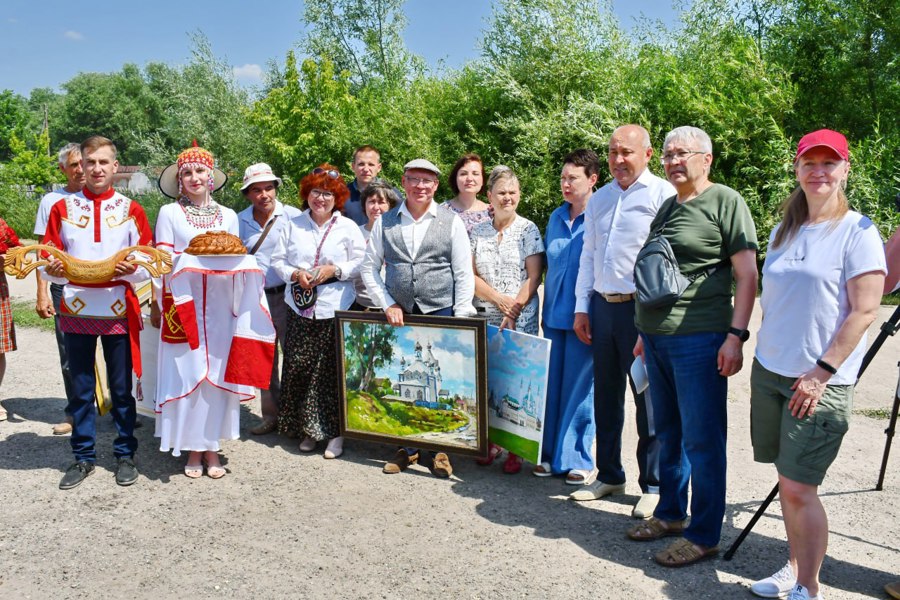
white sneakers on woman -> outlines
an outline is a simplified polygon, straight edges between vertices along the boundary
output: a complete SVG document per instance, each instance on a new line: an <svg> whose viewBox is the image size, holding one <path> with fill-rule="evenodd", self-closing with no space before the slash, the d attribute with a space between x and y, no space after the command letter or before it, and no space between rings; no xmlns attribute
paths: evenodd
<svg viewBox="0 0 900 600"><path fill-rule="evenodd" d="M810 596L807 588L797 583L790 591L788 596L788 600L824 600L824 595L820 590L818 595Z"/></svg>
<svg viewBox="0 0 900 600"><path fill-rule="evenodd" d="M754 582L751 586L751 592L757 596L765 598L786 598L795 586L796 580L796 576L793 571L791 564L788 561L779 571L764 579Z"/></svg>

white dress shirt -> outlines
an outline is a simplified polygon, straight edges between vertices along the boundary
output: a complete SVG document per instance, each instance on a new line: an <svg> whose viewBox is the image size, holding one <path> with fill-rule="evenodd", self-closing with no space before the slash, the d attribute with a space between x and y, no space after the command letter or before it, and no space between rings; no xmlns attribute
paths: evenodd
<svg viewBox="0 0 900 600"><path fill-rule="evenodd" d="M317 300L314 306L315 319L333 319L335 310L348 310L355 297L353 281L358 272L365 248L365 243L356 223L334 211L335 222L322 246L317 266L334 265L342 271L339 281L331 284L318 286ZM271 266L287 285L285 291L285 302L294 312L301 314L294 303L291 291L291 277L297 269L311 270L314 265L316 252L331 223L331 218L320 227L310 218L308 209L289 221L289 226L283 228L271 257Z"/></svg>
<svg viewBox="0 0 900 600"><path fill-rule="evenodd" d="M454 297L453 312L454 316L474 316L476 312L472 304L475 286L470 244L464 223L456 215L452 222L451 239L452 246L451 257L451 268L454 279ZM382 220L380 216L373 225L365 255L360 271L369 296L375 304L385 310L396 303L387 291L381 273L384 257ZM424 240L426 233L437 215L438 205L433 200L424 214L417 220L411 215L406 206L406 202L401 203L399 210L401 234L410 256L415 257Z"/></svg>
<svg viewBox="0 0 900 600"><path fill-rule="evenodd" d="M239 236L249 252L256 244L269 221L277 217L270 230L255 254L258 265L265 275L265 288L276 287L284 283L281 278L271 266L271 256L274 251L282 231L292 219L300 216L301 211L293 206L284 205L276 199L273 211L265 225L260 226L254 217L252 204L238 213L239 227Z"/></svg>
<svg viewBox="0 0 900 600"><path fill-rule="evenodd" d="M636 257L648 237L651 224L663 202L676 193L674 187L667 181L652 174L649 169L645 169L635 182L624 191L615 179L597 190L589 200L585 211L584 232L584 242L576 285L576 313L589 313L590 297L594 292L604 294L630 294L636 291L633 276Z"/></svg>

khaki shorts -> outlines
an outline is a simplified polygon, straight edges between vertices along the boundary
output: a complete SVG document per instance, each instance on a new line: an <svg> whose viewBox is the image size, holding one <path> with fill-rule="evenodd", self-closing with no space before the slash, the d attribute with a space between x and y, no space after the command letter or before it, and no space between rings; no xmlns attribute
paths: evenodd
<svg viewBox="0 0 900 600"><path fill-rule="evenodd" d="M828 385L812 416L799 419L791 415L788 409L789 401L794 392L790 389L796 378L780 376L765 369L754 359L751 374L751 436L754 453L754 458L757 462L774 463L780 475L797 482L819 486L822 482L827 470L837 456L844 436L848 429L852 405L853 385Z"/></svg>

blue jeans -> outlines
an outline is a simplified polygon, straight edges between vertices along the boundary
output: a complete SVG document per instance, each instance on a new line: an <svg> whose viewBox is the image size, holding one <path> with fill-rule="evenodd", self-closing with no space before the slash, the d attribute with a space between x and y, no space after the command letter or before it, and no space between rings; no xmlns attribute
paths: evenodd
<svg viewBox="0 0 900 600"><path fill-rule="evenodd" d="M633 349L639 335L634 322L635 302L610 303L597 292L591 298L591 326L594 370L594 404L596 431L596 459L599 481L613 485L625 484L626 477L621 460L622 438L625 416L625 397L629 382L630 369L634 360ZM659 493L659 445L655 415L649 394L636 392L632 384L631 391L635 404L635 415L638 437L636 455L639 472L638 484L643 493Z"/></svg>
<svg viewBox="0 0 900 600"><path fill-rule="evenodd" d="M66 398L70 398L73 393L68 359L65 347L65 333L60 329L59 318L61 301L64 289L64 285L61 284L51 283L50 288L52 303L56 313L54 318L55 326L55 333L60 363ZM65 414L69 414L67 408Z"/></svg>
<svg viewBox="0 0 900 600"><path fill-rule="evenodd" d="M572 330L550 328L545 324L543 328L544 337L552 341L551 349L546 407L543 424L542 461L550 463L552 472L558 474L575 469L590 471L594 468L591 450L594 435L593 400L593 360L591 347L581 342Z"/></svg>
<svg viewBox="0 0 900 600"><path fill-rule="evenodd" d="M112 404L111 413L118 432L113 448L115 457L132 457L137 448L137 439L133 434L136 416L135 401L131 393L132 383L132 365L128 335L95 335L66 333L65 337L66 349L68 355L73 393L70 397L67 412L73 417L73 429L70 441L76 461L96 462L95 438L96 434L96 413L94 396L96 383L95 370L95 357L97 338L100 337L107 368L107 375Z"/></svg>
<svg viewBox="0 0 900 600"><path fill-rule="evenodd" d="M725 508L727 408L727 379L717 372L717 355L726 333L703 333L679 335L650 335L642 333L652 402L657 424L657 437L660 443L660 500L653 516L666 522L680 521L687 517L688 483L691 485L691 522L683 537L696 544L709 547L719 544Z"/></svg>

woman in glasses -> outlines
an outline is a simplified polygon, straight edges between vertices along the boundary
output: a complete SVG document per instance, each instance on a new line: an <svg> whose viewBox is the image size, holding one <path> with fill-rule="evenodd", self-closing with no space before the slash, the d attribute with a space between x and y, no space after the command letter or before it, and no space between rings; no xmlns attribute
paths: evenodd
<svg viewBox="0 0 900 600"><path fill-rule="evenodd" d="M823 129L803 136L799 142L793 165L798 186L785 202L783 221L773 229L763 269L762 322L751 373L751 434L756 462L774 463L778 473L779 495L789 547L789 560L777 573L750 586L753 593L763 597L787 596L792 600L820 600L819 572L827 549L828 523L817 489L836 456L849 424L854 384L866 349L866 330L876 317L884 285L885 259L878 230L869 219L850 209L844 190L850 170L847 138L837 132Z"/></svg>
<svg viewBox="0 0 900 600"><path fill-rule="evenodd" d="M330 460L343 453L343 440L339 432L338 376L335 348L337 334L334 316L335 310L348 310L355 299L354 282L365 251L365 242L357 224L339 213L350 194L338 170L324 163L300 180L300 190L304 211L283 229L272 257L272 266L287 284L286 301L290 308L285 345L281 405L278 421L280 434L301 438L300 451L312 452L319 441L328 440L324 456Z"/></svg>
<svg viewBox="0 0 900 600"><path fill-rule="evenodd" d="M160 449L179 457L182 451L189 451L183 472L189 478L200 478L206 466L207 476L215 479L223 477L226 472L219 458L220 440L239 439L239 396L225 393L218 399L213 388L200 387L188 397L178 398L179 394L170 390L166 382L177 371L167 358L169 350L188 344L188 339L177 312L169 284L169 276L163 276L159 287L154 288L155 301L151 303L151 324L160 329L160 354L156 410L158 414L156 436L160 438ZM195 143L180 153L175 163L165 168L159 179L159 190L176 201L161 207L154 232L157 247L172 253L176 261L195 236L211 231L226 231L235 235L239 233L238 217L234 211L215 202L211 194L226 184L227 176L215 167L213 154ZM199 380L204 375L183 373L180 378L186 380L196 375ZM173 389L180 387L177 381L172 381Z"/></svg>
<svg viewBox="0 0 900 600"><path fill-rule="evenodd" d="M533 222L518 215L516 211L520 198L519 180L511 168L501 165L493 169L487 183L487 193L493 213L492 219L475 226L470 233L475 279L475 297L474 304L479 315L485 317L490 324L534 335L538 335L538 298L536 294L542 275L544 246L539 230ZM503 466L504 473L515 474L521 470L523 459L510 452ZM487 457L476 461L482 465L489 465L501 451L499 446L491 444Z"/></svg>

